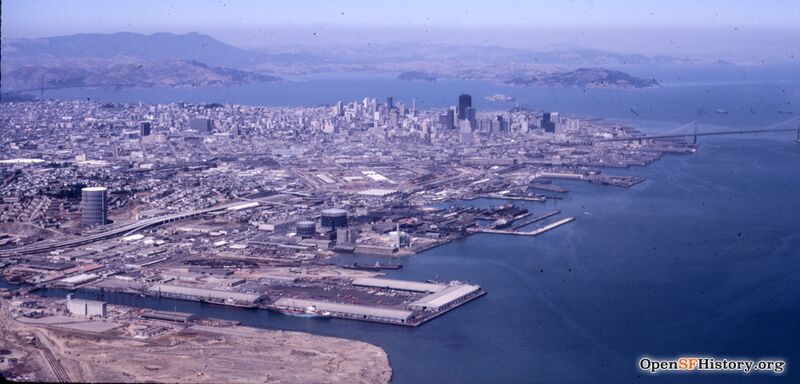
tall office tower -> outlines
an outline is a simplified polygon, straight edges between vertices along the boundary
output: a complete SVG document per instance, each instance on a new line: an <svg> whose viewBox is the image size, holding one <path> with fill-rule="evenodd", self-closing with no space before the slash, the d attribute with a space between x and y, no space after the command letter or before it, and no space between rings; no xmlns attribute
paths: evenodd
<svg viewBox="0 0 800 384"><path fill-rule="evenodd" d="M545 132L550 133L555 133L555 126L556 128L555 122L551 121L552 117L552 113L547 112L545 113L544 113L542 118L541 127ZM558 116L556 113L556 117Z"/></svg>
<svg viewBox="0 0 800 384"><path fill-rule="evenodd" d="M81 222L83 226L90 226L103 225L106 223L107 215L107 188L101 187L87 187L82 189L81 194Z"/></svg>
<svg viewBox="0 0 800 384"><path fill-rule="evenodd" d="M457 116L459 120L464 120L468 119L467 112L467 108L470 108L472 105L472 100L470 95L466 94L459 95L458 112Z"/></svg>
<svg viewBox="0 0 800 384"><path fill-rule="evenodd" d="M553 123L554 127L554 133L563 133L561 130L562 126L561 128L559 113L557 112L551 112L550 115L550 121Z"/></svg>
<svg viewBox="0 0 800 384"><path fill-rule="evenodd" d="M211 120L207 118L191 118L190 121L190 128L197 131L201 133L210 133L212 129L211 124Z"/></svg>
<svg viewBox="0 0 800 384"><path fill-rule="evenodd" d="M468 107L465 112L466 116L465 120L469 121L471 129L475 129L477 125L476 116L476 109L473 107Z"/></svg>
<svg viewBox="0 0 800 384"><path fill-rule="evenodd" d="M339 116L343 116L344 114L344 109L342 101L337 101L336 106L336 115Z"/></svg>
<svg viewBox="0 0 800 384"><path fill-rule="evenodd" d="M441 116L440 119L441 124L448 130L452 130L455 129L455 112L453 108L451 108L446 111L446 114Z"/></svg>
<svg viewBox="0 0 800 384"><path fill-rule="evenodd" d="M386 100L386 105L387 109L390 109L394 107L393 97L392 96L388 96Z"/></svg>
<svg viewBox="0 0 800 384"><path fill-rule="evenodd" d="M502 115L498 115L497 117L496 115L496 120L497 130L501 132L504 132L509 131L509 122L505 120L503 116Z"/></svg>
<svg viewBox="0 0 800 384"><path fill-rule="evenodd" d="M149 136L151 132L151 123L149 122L141 122L140 125L140 137Z"/></svg>
<svg viewBox="0 0 800 384"><path fill-rule="evenodd" d="M414 98L412 98L412 104L411 111L411 115L414 116L416 115L416 99Z"/></svg>

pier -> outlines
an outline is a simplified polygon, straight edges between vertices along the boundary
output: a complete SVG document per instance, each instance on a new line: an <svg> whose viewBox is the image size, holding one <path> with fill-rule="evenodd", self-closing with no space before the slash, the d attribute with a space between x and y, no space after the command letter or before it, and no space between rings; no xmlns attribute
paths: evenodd
<svg viewBox="0 0 800 384"><path fill-rule="evenodd" d="M512 230L518 230L524 227L534 223L538 222L555 215L559 214L562 211L558 210L554 210L546 213L527 221L512 227Z"/></svg>
<svg viewBox="0 0 800 384"><path fill-rule="evenodd" d="M508 235L531 236L536 236L575 220L575 217L568 217L563 219L531 231L500 230L496 229L482 228L468 228L467 231L474 233L482 233L503 234Z"/></svg>

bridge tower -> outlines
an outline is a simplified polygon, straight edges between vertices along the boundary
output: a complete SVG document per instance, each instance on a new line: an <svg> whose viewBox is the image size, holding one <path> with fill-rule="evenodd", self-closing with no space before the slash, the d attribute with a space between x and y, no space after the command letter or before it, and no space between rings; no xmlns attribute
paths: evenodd
<svg viewBox="0 0 800 384"><path fill-rule="evenodd" d="M698 139L697 140L698 126L696 122L694 125L694 130L693 143L696 147L697 143Z"/></svg>

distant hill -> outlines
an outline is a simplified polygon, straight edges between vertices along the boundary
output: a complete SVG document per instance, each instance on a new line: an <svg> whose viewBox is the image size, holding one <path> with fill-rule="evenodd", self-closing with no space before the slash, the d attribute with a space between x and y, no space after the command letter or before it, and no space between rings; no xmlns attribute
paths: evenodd
<svg viewBox="0 0 800 384"><path fill-rule="evenodd" d="M200 33L177 34L165 33L144 34L122 32L109 34L87 34L31 39L2 39L2 86L4 90L39 88L44 80L46 87L112 85L141 87L227 85L274 80L281 76L342 72L400 73L401 80L476 79L516 85L634 87L653 86L652 82L633 77L618 70L627 66L639 66L639 70L655 63L679 63L679 59L629 54L619 54L576 47L551 47L537 51L484 45L457 45L411 42L391 42L361 46L330 46L324 47L296 46L249 49L235 47Z"/></svg>
<svg viewBox="0 0 800 384"><path fill-rule="evenodd" d="M550 87L555 86L578 87L607 88L639 88L654 87L659 85L656 80L648 80L635 77L620 71L604 69L605 68L580 68L576 70L563 72L549 73L528 77L518 77L505 81L506 84L530 86L543 86Z"/></svg>
<svg viewBox="0 0 800 384"><path fill-rule="evenodd" d="M193 60L215 66L241 68L259 61L259 55L253 52L228 45L209 36L196 33L179 35L168 33L157 33L148 35L125 32L108 34L83 34L35 39L14 39L4 40L2 45L3 59L24 58L30 59L37 58L97 58L108 59L120 57L136 58L147 60L164 60L168 59Z"/></svg>
<svg viewBox="0 0 800 384"><path fill-rule="evenodd" d="M281 79L277 77L221 67L211 67L196 61L174 60L121 62L110 60L96 60L91 62L75 59L65 59L57 62L37 65L4 65L2 69L2 88L9 91L38 89L41 87L50 88L104 86L125 87L168 87L225 86L258 82L276 81Z"/></svg>

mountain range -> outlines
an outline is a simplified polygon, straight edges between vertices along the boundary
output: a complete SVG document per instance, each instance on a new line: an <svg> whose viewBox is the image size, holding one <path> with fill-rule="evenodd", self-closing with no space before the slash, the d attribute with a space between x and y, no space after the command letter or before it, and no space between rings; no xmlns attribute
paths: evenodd
<svg viewBox="0 0 800 384"><path fill-rule="evenodd" d="M289 46L254 49L239 48L199 33L177 34L166 33L144 34L122 32L110 34L88 34L30 39L2 39L2 87L4 91L28 89L82 86L166 87L223 86L255 82L275 81L286 77L331 72L365 72L401 74L401 79L430 81L444 78L477 79L522 86L561 86L648 87L657 85L656 81L638 78L612 68L622 66L683 63L688 60L663 56L651 57L642 55L613 53L576 47L553 47L536 51L485 45L454 45L408 42L391 42L361 46L333 46L325 47Z"/></svg>

